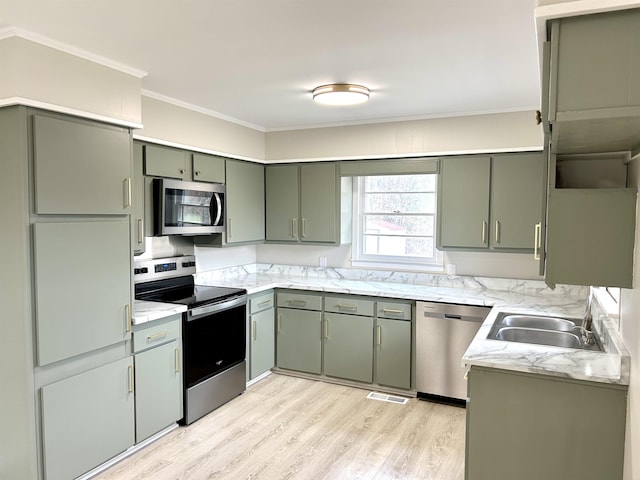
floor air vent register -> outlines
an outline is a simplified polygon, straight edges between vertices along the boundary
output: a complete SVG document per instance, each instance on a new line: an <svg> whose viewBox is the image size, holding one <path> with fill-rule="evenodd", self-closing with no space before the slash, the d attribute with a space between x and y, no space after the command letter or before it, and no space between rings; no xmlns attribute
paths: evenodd
<svg viewBox="0 0 640 480"><path fill-rule="evenodd" d="M387 402L391 403L404 405L408 402L407 398L379 393L375 392L370 392L366 398L369 399Z"/></svg>

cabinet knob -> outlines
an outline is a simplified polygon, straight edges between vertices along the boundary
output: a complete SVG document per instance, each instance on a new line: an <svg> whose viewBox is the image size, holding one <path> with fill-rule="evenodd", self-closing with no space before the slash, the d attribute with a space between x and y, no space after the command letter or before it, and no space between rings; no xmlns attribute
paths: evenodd
<svg viewBox="0 0 640 480"><path fill-rule="evenodd" d="M200 171L195 171L195 176L199 176L200 175Z"/></svg>
<svg viewBox="0 0 640 480"><path fill-rule="evenodd" d="M185 173L185 169L180 169L179 171L180 175L184 175Z"/></svg>

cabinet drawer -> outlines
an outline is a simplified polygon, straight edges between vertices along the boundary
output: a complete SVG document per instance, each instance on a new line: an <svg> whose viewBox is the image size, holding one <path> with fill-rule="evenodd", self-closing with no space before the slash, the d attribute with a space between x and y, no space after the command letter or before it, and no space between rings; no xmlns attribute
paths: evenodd
<svg viewBox="0 0 640 480"><path fill-rule="evenodd" d="M267 293L258 295L249 299L249 310L250 314L253 314L274 307L274 294L272 291Z"/></svg>
<svg viewBox="0 0 640 480"><path fill-rule="evenodd" d="M144 329L133 332L133 352L136 353L157 345L160 345L176 339L180 339L181 325L181 319L177 319L168 322L164 322L160 324L155 324Z"/></svg>
<svg viewBox="0 0 640 480"><path fill-rule="evenodd" d="M387 318L407 320L411 320L411 303L385 302L377 302L377 316L380 318Z"/></svg>
<svg viewBox="0 0 640 480"><path fill-rule="evenodd" d="M277 293L277 307L284 307L308 310L322 310L322 297L320 296L289 292L285 293Z"/></svg>
<svg viewBox="0 0 640 480"><path fill-rule="evenodd" d="M327 296L325 299L325 312L333 312L347 314L354 314L368 316L372 316L374 311L374 302L370 300L355 299L348 296Z"/></svg>

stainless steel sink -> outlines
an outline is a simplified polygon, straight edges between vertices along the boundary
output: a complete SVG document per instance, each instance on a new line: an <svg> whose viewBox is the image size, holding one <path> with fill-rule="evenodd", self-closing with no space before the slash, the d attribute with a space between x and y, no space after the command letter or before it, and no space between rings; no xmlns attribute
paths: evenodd
<svg viewBox="0 0 640 480"><path fill-rule="evenodd" d="M554 346L568 348L582 348L582 340L578 335L565 331L558 331L517 327L503 327L497 330L494 338L498 340Z"/></svg>
<svg viewBox="0 0 640 480"><path fill-rule="evenodd" d="M514 315L507 315L502 318L501 324L510 327L520 327L569 332L575 329L576 325L573 321L556 317L549 317L543 316L512 314Z"/></svg>
<svg viewBox="0 0 640 480"><path fill-rule="evenodd" d="M595 343L590 344L585 342L583 338L580 319L576 320L550 316L500 313L486 338L496 340L570 348L597 351L602 351L602 347L598 337L594 335Z"/></svg>

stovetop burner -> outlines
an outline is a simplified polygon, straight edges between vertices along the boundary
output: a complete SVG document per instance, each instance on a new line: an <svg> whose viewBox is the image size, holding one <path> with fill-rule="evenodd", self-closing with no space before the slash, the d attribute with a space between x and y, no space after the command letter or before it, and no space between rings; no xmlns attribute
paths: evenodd
<svg viewBox="0 0 640 480"><path fill-rule="evenodd" d="M246 290L237 288L201 285L196 285L192 274L195 273L195 258L191 256L185 256L134 262L135 299L186 305L190 308L222 301L239 295L246 294Z"/></svg>

